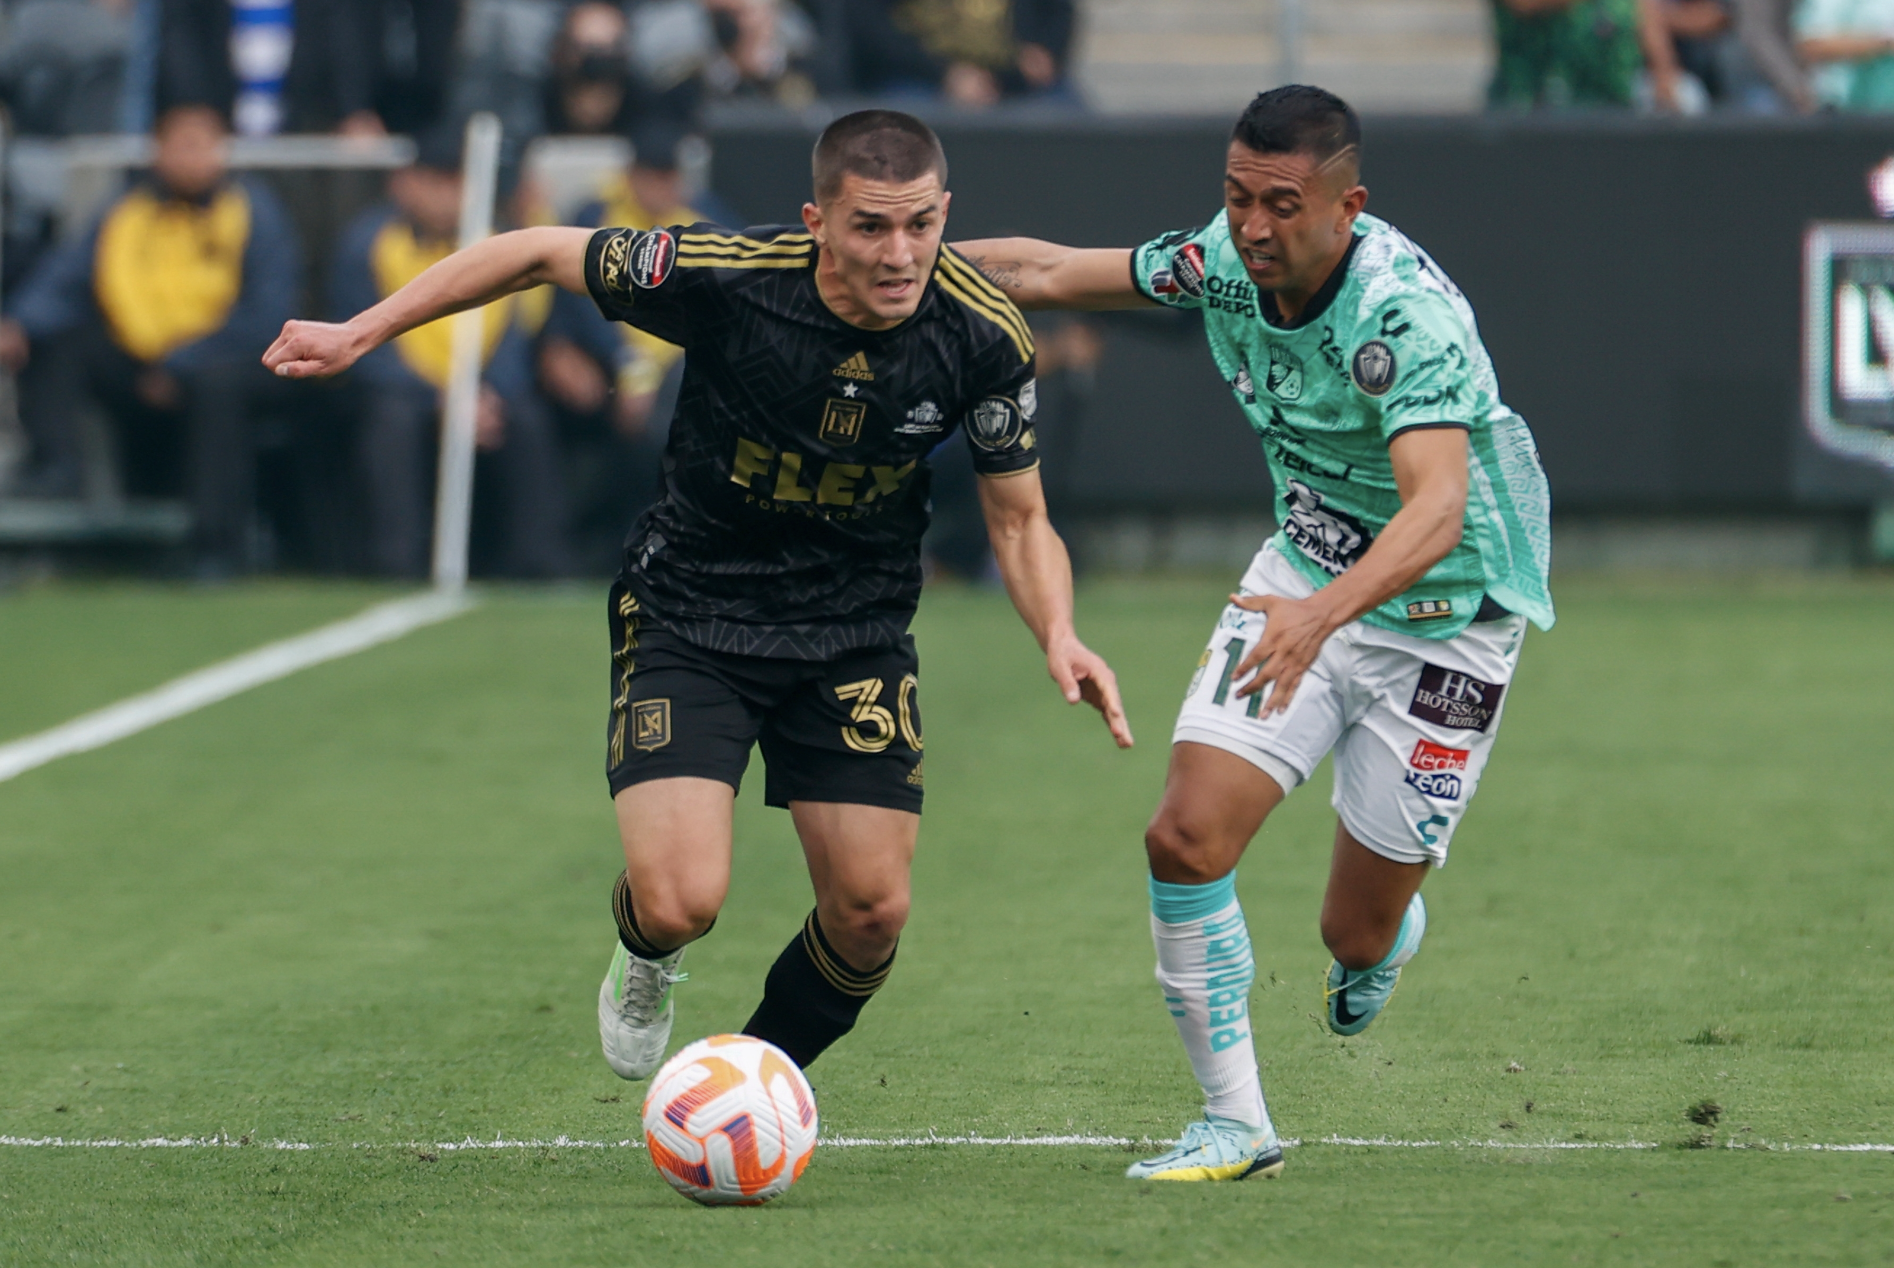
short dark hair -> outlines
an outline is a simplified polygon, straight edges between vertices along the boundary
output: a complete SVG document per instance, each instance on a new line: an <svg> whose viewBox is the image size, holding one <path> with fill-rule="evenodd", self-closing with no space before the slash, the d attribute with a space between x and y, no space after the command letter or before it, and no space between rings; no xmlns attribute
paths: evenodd
<svg viewBox="0 0 1894 1268"><path fill-rule="evenodd" d="M923 121L903 112L873 108L845 115L828 125L816 143L812 157L813 190L818 201L830 199L840 192L844 176L851 173L872 180L907 183L934 172L945 188L948 170L944 151L936 134Z"/></svg>
<svg viewBox="0 0 1894 1268"><path fill-rule="evenodd" d="M1319 87L1295 84L1278 87L1256 95L1236 122L1231 138L1258 153L1307 153L1320 163L1329 161L1353 146L1358 157L1362 134L1358 117L1342 98Z"/></svg>

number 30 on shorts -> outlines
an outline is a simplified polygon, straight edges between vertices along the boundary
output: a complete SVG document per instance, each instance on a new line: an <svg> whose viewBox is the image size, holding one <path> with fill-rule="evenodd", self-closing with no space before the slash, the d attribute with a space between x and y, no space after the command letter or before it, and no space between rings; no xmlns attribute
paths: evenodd
<svg viewBox="0 0 1894 1268"><path fill-rule="evenodd" d="M920 752L923 747L922 735L915 724L913 703L919 682L914 674L906 674L899 681L894 693L895 713L878 703L884 691L884 681L878 678L870 678L834 687L835 694L843 703L854 701L850 714L851 725L841 726L842 741L853 751L872 754L886 750L898 734L913 751Z"/></svg>

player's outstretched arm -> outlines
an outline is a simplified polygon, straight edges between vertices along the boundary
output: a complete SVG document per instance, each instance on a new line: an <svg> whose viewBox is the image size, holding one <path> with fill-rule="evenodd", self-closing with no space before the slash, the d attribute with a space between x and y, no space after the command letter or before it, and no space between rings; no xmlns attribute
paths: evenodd
<svg viewBox="0 0 1894 1268"><path fill-rule="evenodd" d="M1141 307L1153 302L1133 286L1129 248L1078 249L1031 238L1006 238L954 243L953 247L1023 309L1061 308L1090 310Z"/></svg>
<svg viewBox="0 0 1894 1268"><path fill-rule="evenodd" d="M1274 683L1263 710L1268 713L1286 710L1301 679L1331 633L1411 587L1462 540L1468 487L1469 434L1458 427L1417 428L1395 435L1388 447L1402 506L1360 559L1333 581L1302 600L1269 595L1231 596L1236 605L1267 614L1264 635L1232 675L1237 680L1256 672L1238 687L1238 696L1251 695Z"/></svg>
<svg viewBox="0 0 1894 1268"><path fill-rule="evenodd" d="M1119 748L1131 748L1133 740L1113 672L1103 659L1078 640L1073 621L1073 588L1069 554L1047 515L1041 480L1037 468L1020 473L979 478L980 500L995 558L1011 600L1047 655L1048 670L1069 704L1084 701L1100 712Z"/></svg>
<svg viewBox="0 0 1894 1268"><path fill-rule="evenodd" d="M281 377L324 377L342 372L370 351L405 332L439 318L485 304L512 293L550 282L585 295L584 257L593 229L560 227L536 227L496 235L444 259L377 304L344 323L289 321L263 357L264 364Z"/></svg>

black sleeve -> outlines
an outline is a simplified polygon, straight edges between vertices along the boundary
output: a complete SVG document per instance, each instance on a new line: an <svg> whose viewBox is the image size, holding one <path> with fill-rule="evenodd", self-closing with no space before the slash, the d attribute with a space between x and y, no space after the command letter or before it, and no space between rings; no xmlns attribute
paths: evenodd
<svg viewBox="0 0 1894 1268"><path fill-rule="evenodd" d="M1000 368L990 376L991 388L973 404L963 421L971 449L974 467L981 475L1002 476L1031 470L1039 464L1033 421L1037 406L1034 361L1029 357L1022 363L1010 344L1004 344L1004 355L994 358Z"/></svg>
<svg viewBox="0 0 1894 1268"><path fill-rule="evenodd" d="M694 323L691 312L714 284L707 269L678 269L677 244L679 228L643 229L603 228L590 237L585 257L585 280L592 299L605 318L625 323L687 348Z"/></svg>

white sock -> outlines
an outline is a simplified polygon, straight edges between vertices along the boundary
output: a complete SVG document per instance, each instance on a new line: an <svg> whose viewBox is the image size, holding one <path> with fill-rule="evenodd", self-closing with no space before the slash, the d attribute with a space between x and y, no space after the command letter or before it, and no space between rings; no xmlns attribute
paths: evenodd
<svg viewBox="0 0 1894 1268"><path fill-rule="evenodd" d="M1205 1092L1207 1113L1273 1131L1265 1103L1251 1035L1248 1005L1255 974L1251 943L1231 875L1206 885L1188 887L1151 880L1153 938L1157 953L1156 974L1197 1079Z"/></svg>

